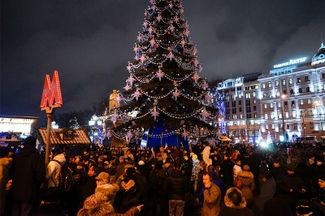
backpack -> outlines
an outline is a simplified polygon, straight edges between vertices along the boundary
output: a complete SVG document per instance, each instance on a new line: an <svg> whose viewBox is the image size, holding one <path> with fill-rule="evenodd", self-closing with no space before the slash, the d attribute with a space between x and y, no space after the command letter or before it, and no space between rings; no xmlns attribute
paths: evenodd
<svg viewBox="0 0 325 216"><path fill-rule="evenodd" d="M69 191L73 185L73 178L71 169L65 164L61 164L60 162L56 160L51 160L60 164L61 169L60 170L59 179L59 183L56 187L61 190L65 192L65 191Z"/></svg>

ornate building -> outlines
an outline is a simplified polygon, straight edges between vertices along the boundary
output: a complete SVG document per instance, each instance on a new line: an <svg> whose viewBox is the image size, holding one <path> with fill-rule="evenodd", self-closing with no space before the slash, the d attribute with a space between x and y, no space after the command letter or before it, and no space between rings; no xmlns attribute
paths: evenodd
<svg viewBox="0 0 325 216"><path fill-rule="evenodd" d="M325 46L322 44L318 51L313 57L311 61L306 57L295 59L279 64L275 65L269 74L253 73L242 76L232 79L228 79L218 84L215 90L219 92L224 92L223 100L225 112L222 121L226 128L227 134L235 142L241 142L248 141L254 143L286 141L290 142L295 140L296 137L307 136L311 136L319 138L325 134L325 109L324 105L325 95ZM215 97L215 101L221 100Z"/></svg>

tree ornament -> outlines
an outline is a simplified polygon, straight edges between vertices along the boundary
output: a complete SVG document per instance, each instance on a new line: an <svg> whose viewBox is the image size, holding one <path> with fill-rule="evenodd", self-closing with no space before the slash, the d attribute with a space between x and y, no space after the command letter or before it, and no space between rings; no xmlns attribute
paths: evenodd
<svg viewBox="0 0 325 216"><path fill-rule="evenodd" d="M162 71L159 67L159 69L156 74L156 77L160 79L159 80L160 82L162 77L163 78L165 74L164 75L164 71L163 73Z"/></svg>

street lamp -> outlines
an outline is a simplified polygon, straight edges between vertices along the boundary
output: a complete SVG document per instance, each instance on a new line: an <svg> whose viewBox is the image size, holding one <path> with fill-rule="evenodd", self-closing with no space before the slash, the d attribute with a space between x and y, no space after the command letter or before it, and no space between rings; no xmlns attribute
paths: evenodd
<svg viewBox="0 0 325 216"><path fill-rule="evenodd" d="M287 139L286 141L286 131L285 126L284 113L284 102L282 101L283 103L281 103L281 108L282 122L283 138L284 143L286 143ZM286 94L282 94L281 97L283 101L285 99L287 95Z"/></svg>
<svg viewBox="0 0 325 216"><path fill-rule="evenodd" d="M97 117L96 115L93 115L91 119L88 123L91 128L92 132L92 140L95 145L95 136L99 138L101 143L102 141L102 135L103 119L102 121L101 117Z"/></svg>

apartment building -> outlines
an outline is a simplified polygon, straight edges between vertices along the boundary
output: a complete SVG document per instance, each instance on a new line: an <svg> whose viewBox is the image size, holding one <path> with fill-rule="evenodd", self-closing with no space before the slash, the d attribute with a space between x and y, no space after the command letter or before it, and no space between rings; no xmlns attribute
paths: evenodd
<svg viewBox="0 0 325 216"><path fill-rule="evenodd" d="M226 133L235 142L241 142L248 141L254 143L277 142L281 141L290 142L295 141L296 137L307 136L315 136L319 139L320 137L325 135L325 68L325 45L322 43L316 54L311 58L305 57L294 59L275 65L273 69L267 74L263 74L259 72L249 74L220 82L215 90L224 94L223 100L225 113L219 121L220 125L225 125ZM215 98L215 102L222 99Z"/></svg>

